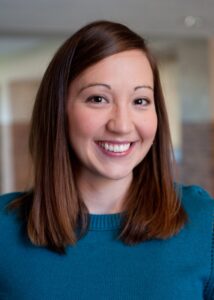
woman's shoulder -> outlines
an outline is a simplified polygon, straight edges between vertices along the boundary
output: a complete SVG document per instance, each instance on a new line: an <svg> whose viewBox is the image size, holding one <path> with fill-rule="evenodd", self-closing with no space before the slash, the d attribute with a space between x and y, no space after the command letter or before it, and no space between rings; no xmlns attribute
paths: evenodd
<svg viewBox="0 0 214 300"><path fill-rule="evenodd" d="M206 190L199 186L195 185L188 185L190 186L182 185L178 185L178 191L182 206L187 214L188 218L188 223L192 228L192 229L196 230L200 228L206 228L206 230L212 234L213 221L214 215L214 199Z"/></svg>
<svg viewBox="0 0 214 300"><path fill-rule="evenodd" d="M0 221L2 224L2 221L6 219L9 220L8 218L10 214L9 215L9 211L8 207L11 202L12 204L12 201L21 197L21 196L25 194L22 192L11 192L13 193L8 193L0 195Z"/></svg>
<svg viewBox="0 0 214 300"><path fill-rule="evenodd" d="M208 199L212 199L212 197L209 193L209 192L205 190L205 189L200 186L196 185L192 185L176 184L178 188L184 196L188 196L190 198L199 198Z"/></svg>
<svg viewBox="0 0 214 300"><path fill-rule="evenodd" d="M212 196L203 188L197 185L184 185L180 184L178 185L177 185L182 204L183 205L185 209L192 211L192 210L197 211L205 210L204 211L208 210L209 211L213 209L214 207L214 200Z"/></svg>
<svg viewBox="0 0 214 300"><path fill-rule="evenodd" d="M12 193L1 194L0 197L0 211L4 210L5 206L7 206L9 203L18 198L24 194L23 192L10 192Z"/></svg>
<svg viewBox="0 0 214 300"><path fill-rule="evenodd" d="M212 196L203 188L199 186L195 185L186 186L184 185L178 185L177 188L180 198L182 207L183 207L187 215L187 222L181 232L181 238L183 238L184 244L188 247L185 248L186 254L190 253L191 257L197 261L197 263L199 260L207 274L206 276L207 278L204 293L204 299L213 299L211 295L213 295L214 291L214 234L213 230L214 218L214 200Z"/></svg>

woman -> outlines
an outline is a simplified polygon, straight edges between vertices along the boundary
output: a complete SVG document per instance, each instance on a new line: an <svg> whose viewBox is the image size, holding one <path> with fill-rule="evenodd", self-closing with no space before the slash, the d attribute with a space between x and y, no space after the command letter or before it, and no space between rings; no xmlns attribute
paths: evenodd
<svg viewBox="0 0 214 300"><path fill-rule="evenodd" d="M212 227L212 216L213 202L207 193L197 186L185 187L173 183L169 126L156 63L142 38L123 25L105 21L98 21L85 26L64 43L52 60L45 74L38 92L33 113L30 138L30 148L34 164L34 185L31 191L21 194L10 194L1 197L1 216L0 293L1 299L188 299L214 299ZM5 206L9 206L9 212L5 212Z"/></svg>

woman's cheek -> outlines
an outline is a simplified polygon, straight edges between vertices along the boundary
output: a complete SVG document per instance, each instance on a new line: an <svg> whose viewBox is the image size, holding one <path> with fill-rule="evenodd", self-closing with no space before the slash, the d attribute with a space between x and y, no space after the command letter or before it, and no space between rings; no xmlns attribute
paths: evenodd
<svg viewBox="0 0 214 300"><path fill-rule="evenodd" d="M72 135L74 135L78 134L82 137L91 137L97 134L98 130L102 127L103 121L103 119L99 114L90 112L82 110L83 111L75 112L75 110L71 117L70 115L69 130Z"/></svg>
<svg viewBox="0 0 214 300"><path fill-rule="evenodd" d="M147 138L151 137L152 139L155 135L157 130L157 117L155 113L154 115L145 117L143 121L139 122L140 126L139 124L138 130L142 136L142 137Z"/></svg>

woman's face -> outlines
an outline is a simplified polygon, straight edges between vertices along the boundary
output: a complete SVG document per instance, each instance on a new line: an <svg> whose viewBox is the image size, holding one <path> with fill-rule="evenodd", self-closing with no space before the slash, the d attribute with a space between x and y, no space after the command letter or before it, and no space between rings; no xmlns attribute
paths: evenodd
<svg viewBox="0 0 214 300"><path fill-rule="evenodd" d="M80 171L87 175L99 177L116 180L132 176L132 171L144 158L148 152L152 144L155 137L157 126L157 118L154 101L153 80L153 74L148 60L143 52L139 50L129 50L108 57L87 69L76 78L70 85L68 99L67 109L70 143L80 162Z"/></svg>

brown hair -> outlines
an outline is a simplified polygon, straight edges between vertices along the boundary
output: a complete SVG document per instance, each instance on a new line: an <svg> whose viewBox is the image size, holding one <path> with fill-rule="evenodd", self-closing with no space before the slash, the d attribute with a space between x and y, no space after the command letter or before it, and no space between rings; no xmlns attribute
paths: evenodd
<svg viewBox="0 0 214 300"><path fill-rule="evenodd" d="M30 136L30 150L34 164L34 185L33 190L14 202L9 208L19 208L26 223L27 234L33 244L48 247L57 252L63 252L66 246L75 244L78 238L77 233L77 228L81 229L82 234L87 232L88 216L88 209L78 194L74 171L75 155L70 147L67 133L66 102L69 85L82 71L106 57L124 51L135 49L143 50L149 61L153 72L154 82L154 96L158 122L158 127L154 143L144 160L134 169L133 181L124 203L125 215L121 228L119 239L130 245L149 239L156 238L165 239L177 233L185 222L187 216L180 204L179 197L173 184L172 163L172 151L168 121L157 65L146 45L144 39L122 24L105 21L98 21L86 25L67 40L57 52L50 63L39 88L33 112Z"/></svg>

